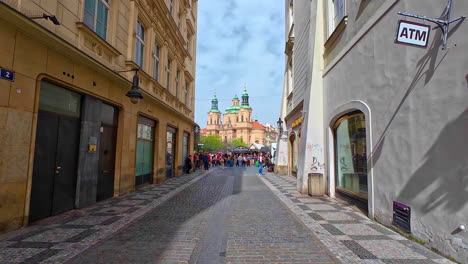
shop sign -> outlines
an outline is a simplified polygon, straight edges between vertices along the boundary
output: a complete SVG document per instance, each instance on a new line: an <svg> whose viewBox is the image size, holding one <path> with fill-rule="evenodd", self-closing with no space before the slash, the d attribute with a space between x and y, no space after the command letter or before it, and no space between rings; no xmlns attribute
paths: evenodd
<svg viewBox="0 0 468 264"><path fill-rule="evenodd" d="M294 128L300 125L300 123L301 125L303 121L303 117L300 117L295 120L293 122L291 126L293 127L291 128Z"/></svg>
<svg viewBox="0 0 468 264"><path fill-rule="evenodd" d="M406 21L404 20L400 20L398 26L397 30L396 43L412 45L426 48L428 44L429 40L429 35L431 28L430 26L413 22Z"/></svg>
<svg viewBox="0 0 468 264"><path fill-rule="evenodd" d="M12 71L7 70L2 68L0 68L0 78L8 80L13 82L14 81L15 73Z"/></svg>

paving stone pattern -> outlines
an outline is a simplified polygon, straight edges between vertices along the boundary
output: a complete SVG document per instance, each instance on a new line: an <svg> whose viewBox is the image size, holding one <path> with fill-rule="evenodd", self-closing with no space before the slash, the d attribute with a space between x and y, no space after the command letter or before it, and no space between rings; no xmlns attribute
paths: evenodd
<svg viewBox="0 0 468 264"><path fill-rule="evenodd" d="M40 221L30 226L0 236L0 263L62 263L66 261L122 228L132 223L132 222L183 190L183 189L202 178L203 173L196 173L188 175L170 179L161 184L145 186L130 194L117 198L112 198L84 209L75 210Z"/></svg>
<svg viewBox="0 0 468 264"><path fill-rule="evenodd" d="M312 234L304 225L300 223L263 183L255 175L255 169L231 168L223 170L216 168L206 176L119 232L75 257L68 263L198 263L203 264L240 263L336 263L329 252Z"/></svg>
<svg viewBox="0 0 468 264"><path fill-rule="evenodd" d="M271 174L259 177L280 199L319 238L336 257L344 263L401 264L417 264L454 263L447 259L412 241L369 219L349 206L327 197L317 198L303 195L296 191L296 179L291 177L284 177Z"/></svg>

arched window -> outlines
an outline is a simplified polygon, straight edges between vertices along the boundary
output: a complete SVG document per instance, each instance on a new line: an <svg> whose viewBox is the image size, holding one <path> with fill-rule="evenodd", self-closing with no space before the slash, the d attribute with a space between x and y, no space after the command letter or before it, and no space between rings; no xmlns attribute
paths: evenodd
<svg viewBox="0 0 468 264"><path fill-rule="evenodd" d="M368 195L367 176L367 162L366 139L366 125L365 116L362 112L358 111L344 116L337 121L334 127L335 144L336 184L336 190L340 193L356 198L359 200L367 200Z"/></svg>
<svg viewBox="0 0 468 264"><path fill-rule="evenodd" d="M241 116L241 120L243 120L240 122L244 122L244 116Z"/></svg>
<svg viewBox="0 0 468 264"><path fill-rule="evenodd" d="M210 119L210 124L213 124L213 122L211 118Z"/></svg>

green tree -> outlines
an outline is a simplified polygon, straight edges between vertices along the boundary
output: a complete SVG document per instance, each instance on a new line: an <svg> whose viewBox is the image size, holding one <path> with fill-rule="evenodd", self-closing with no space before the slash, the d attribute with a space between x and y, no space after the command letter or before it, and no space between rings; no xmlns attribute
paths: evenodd
<svg viewBox="0 0 468 264"><path fill-rule="evenodd" d="M209 136L201 137L200 138L200 143L203 144L203 150L211 152L215 151L219 151L224 150L225 147L220 136L218 135L207 135Z"/></svg>
<svg viewBox="0 0 468 264"><path fill-rule="evenodd" d="M234 138L236 139L232 139L230 143L231 146L235 148L241 146L246 146L245 141L244 143L243 138Z"/></svg>

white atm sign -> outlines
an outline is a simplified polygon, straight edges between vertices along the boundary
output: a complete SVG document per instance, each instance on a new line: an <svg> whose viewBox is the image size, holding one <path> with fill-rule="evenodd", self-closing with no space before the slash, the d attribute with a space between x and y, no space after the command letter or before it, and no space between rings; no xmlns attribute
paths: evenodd
<svg viewBox="0 0 468 264"><path fill-rule="evenodd" d="M431 28L430 26L402 20L400 20L398 26L396 39L396 43L412 45L422 47L427 47L429 40L429 35Z"/></svg>

